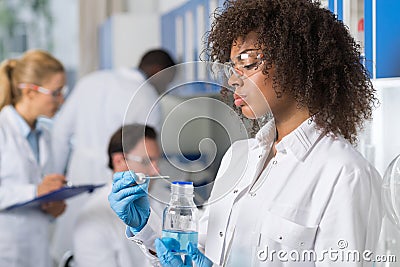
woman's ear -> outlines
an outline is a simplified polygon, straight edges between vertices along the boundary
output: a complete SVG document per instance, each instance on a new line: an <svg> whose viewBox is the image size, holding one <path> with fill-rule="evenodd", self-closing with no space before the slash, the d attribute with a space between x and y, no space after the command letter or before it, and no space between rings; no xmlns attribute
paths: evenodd
<svg viewBox="0 0 400 267"><path fill-rule="evenodd" d="M126 164L124 156L122 152L116 152L111 155L113 167L113 171L116 172L125 171L127 168L127 164Z"/></svg>

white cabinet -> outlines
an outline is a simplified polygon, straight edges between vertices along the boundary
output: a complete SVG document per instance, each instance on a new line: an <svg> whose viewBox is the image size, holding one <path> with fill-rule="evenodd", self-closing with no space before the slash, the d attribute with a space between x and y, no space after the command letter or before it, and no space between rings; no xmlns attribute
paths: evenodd
<svg viewBox="0 0 400 267"><path fill-rule="evenodd" d="M137 66L142 55L148 50L160 47L160 18L159 14L145 13L146 14L128 13L120 13L112 16L99 27L99 48L100 68L103 69L108 69L112 68Z"/></svg>

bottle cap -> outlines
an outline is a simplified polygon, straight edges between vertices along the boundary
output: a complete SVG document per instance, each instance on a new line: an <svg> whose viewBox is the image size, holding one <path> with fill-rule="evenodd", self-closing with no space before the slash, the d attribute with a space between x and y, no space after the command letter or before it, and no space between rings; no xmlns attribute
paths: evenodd
<svg viewBox="0 0 400 267"><path fill-rule="evenodd" d="M188 185L193 185L193 182L183 181L173 181L172 184Z"/></svg>
<svg viewBox="0 0 400 267"><path fill-rule="evenodd" d="M183 181L173 181L171 185L171 193L174 194L193 194L193 182Z"/></svg>

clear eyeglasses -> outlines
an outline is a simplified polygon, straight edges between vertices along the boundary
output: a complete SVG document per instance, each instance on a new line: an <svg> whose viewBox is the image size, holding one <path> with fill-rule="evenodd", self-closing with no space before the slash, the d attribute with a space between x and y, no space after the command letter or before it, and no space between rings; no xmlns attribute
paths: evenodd
<svg viewBox="0 0 400 267"><path fill-rule="evenodd" d="M27 89L34 90L43 94L50 95L55 98L60 96L64 96L68 89L68 87L66 86L64 86L56 90L51 90L34 84L28 83L21 83L17 85L19 89Z"/></svg>
<svg viewBox="0 0 400 267"><path fill-rule="evenodd" d="M141 164L146 167L151 165L153 163L158 163L159 159L160 158L150 158L133 155L127 154L126 153L125 158L128 160L140 163Z"/></svg>
<svg viewBox="0 0 400 267"><path fill-rule="evenodd" d="M249 77L262 70L263 69L258 67L261 65L264 60L264 56L262 52L258 49L249 49L234 57L231 61L224 63L224 72L228 79L233 75L241 79L245 79Z"/></svg>

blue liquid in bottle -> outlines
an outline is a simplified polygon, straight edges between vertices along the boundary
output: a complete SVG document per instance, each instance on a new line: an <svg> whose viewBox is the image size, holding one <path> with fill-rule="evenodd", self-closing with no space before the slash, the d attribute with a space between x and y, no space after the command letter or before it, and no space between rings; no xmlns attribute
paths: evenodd
<svg viewBox="0 0 400 267"><path fill-rule="evenodd" d="M176 254L187 254L187 246L189 242L190 242L196 246L197 246L198 240L198 233L196 232L187 232L179 231L163 230L162 233L162 237L168 237L176 239L180 244L180 246L179 250L173 252L176 252Z"/></svg>

